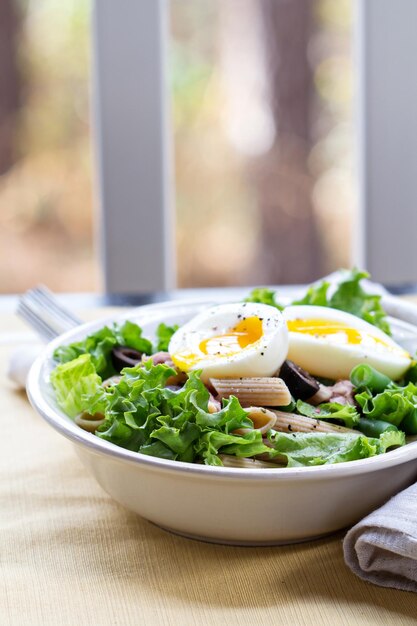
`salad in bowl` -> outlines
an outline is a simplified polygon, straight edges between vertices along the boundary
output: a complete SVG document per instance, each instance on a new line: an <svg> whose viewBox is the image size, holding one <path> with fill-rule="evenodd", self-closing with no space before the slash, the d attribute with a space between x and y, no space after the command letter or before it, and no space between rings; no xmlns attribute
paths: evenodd
<svg viewBox="0 0 417 626"><path fill-rule="evenodd" d="M325 282L309 289L305 296L285 306L280 304L275 293L267 289L256 289L242 302L209 306L181 326L159 323L154 340L143 337L143 329L130 320L101 328L81 341L59 346L53 354L57 364L50 376L59 407L82 428L102 439L137 453L177 461L222 466L260 468L314 466L368 458L405 444L406 437L417 434L417 367L410 354L391 337L391 330L378 296L366 294L360 284L366 273L353 271L329 294L330 285Z"/></svg>
<svg viewBox="0 0 417 626"><path fill-rule="evenodd" d="M314 285L296 299L284 298L270 289L255 289L241 301L224 303L220 291L217 302L174 301L140 307L109 320L86 323L51 342L32 367L27 390L34 408L60 433L70 439L84 465L115 500L154 523L180 534L210 541L246 545L266 545L302 541L349 526L417 478L417 370L411 345L404 342L406 334L416 340L415 328L385 314L378 295L369 295L361 284L367 273L355 271L345 273L336 285L324 281Z"/></svg>

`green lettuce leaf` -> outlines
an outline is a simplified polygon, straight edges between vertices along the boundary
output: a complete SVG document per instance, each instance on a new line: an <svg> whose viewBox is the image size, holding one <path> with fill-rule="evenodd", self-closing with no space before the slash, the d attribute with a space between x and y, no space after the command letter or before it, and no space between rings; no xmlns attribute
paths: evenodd
<svg viewBox="0 0 417 626"><path fill-rule="evenodd" d="M51 373L51 383L54 389L57 402L64 412L72 418L85 411L93 415L98 412L104 412L107 404L105 392L101 384L102 381L96 372L91 355L84 354L69 362L58 365Z"/></svg>
<svg viewBox="0 0 417 626"><path fill-rule="evenodd" d="M387 321L385 312L380 303L381 296L366 293L360 284L363 278L369 278L369 273L355 268L349 271L345 271L341 279L337 285L332 295L329 294L331 286L330 281L322 281L309 287L305 295L301 298L293 301L291 305L310 305L323 306L338 309L352 314L363 319L371 324L376 326L388 334L391 334L390 327ZM269 304L282 310L285 308L277 302L275 291L261 287L252 291L245 301Z"/></svg>
<svg viewBox="0 0 417 626"><path fill-rule="evenodd" d="M156 456L190 462L199 459L211 464L222 464L217 457L219 446L232 445L238 442L247 449L248 455L258 453L254 450L263 449L262 436L256 434L256 445L247 437L239 437L230 433L239 428L253 429L253 424L235 397L230 397L219 412L212 413L208 412L209 392L201 380L198 372L191 372L184 386L177 391L165 387L167 379L174 374L174 370L164 364L153 365L151 360L135 367L124 369L121 381L107 390L106 420L96 431L97 436L129 449Z"/></svg>
<svg viewBox="0 0 417 626"><path fill-rule="evenodd" d="M376 326L388 334L391 334L390 327L386 319L386 314L380 303L381 299L380 295L369 294L365 292L360 284L361 280L370 276L366 271L361 271L356 268L349 272L346 276L339 284L329 301L329 306L353 314Z"/></svg>
<svg viewBox="0 0 417 626"><path fill-rule="evenodd" d="M222 430L226 433L229 433L240 428L253 428L253 423L241 406L237 398L232 396L224 402L224 406L220 411L213 413L200 409L198 411L196 418L197 423L204 429L213 429Z"/></svg>
<svg viewBox="0 0 417 626"><path fill-rule="evenodd" d="M307 466L312 466L345 462L371 457L384 452L389 447L403 445L405 440L403 433L397 432L385 433L378 439L352 433L295 433L291 434L283 433L277 433L273 439L274 448L273 455L286 458L288 467Z"/></svg>
<svg viewBox="0 0 417 626"><path fill-rule="evenodd" d="M277 302L275 297L277 293L267 288L256 288L251 291L249 295L244 301L247 302L251 302L265 304L272 306L282 311L284 307Z"/></svg>
<svg viewBox="0 0 417 626"><path fill-rule="evenodd" d="M137 325L129 321L125 321L122 325L114 324L112 329L106 326L88 336L84 340L65 346L61 346L54 351L54 359L61 363L65 363L74 359L83 354L89 354L97 373L103 380L117 373L112 363L111 356L112 349L117 345L129 347L149 355L152 353L152 343L148 340L142 337L142 329Z"/></svg>
<svg viewBox="0 0 417 626"><path fill-rule="evenodd" d="M160 441L175 454L180 457L185 454L194 442L200 438L201 430L197 424L187 420L179 427L165 425L155 430L151 433L151 438L156 439Z"/></svg>
<svg viewBox="0 0 417 626"><path fill-rule="evenodd" d="M383 392L373 396L371 392L367 390L355 395L355 399L361 408L363 415L371 419L380 419L391 423L398 427L417 407L417 386L410 382L404 387L394 386L388 389Z"/></svg>
<svg viewBox="0 0 417 626"><path fill-rule="evenodd" d="M329 306L329 302L327 293L330 286L330 283L326 281L322 281L319 285L309 287L305 295L300 299L292 302L293 305L306 305L325 306Z"/></svg>
<svg viewBox="0 0 417 626"><path fill-rule="evenodd" d="M313 406L309 403L298 400L296 406L297 412L300 414L311 418L323 420L329 419L340 420L348 428L354 428L354 425L359 421L360 416L355 407L351 405L345 405L335 402L327 403L323 403L317 406Z"/></svg>
<svg viewBox="0 0 417 626"><path fill-rule="evenodd" d="M113 326L113 330L117 345L125 346L131 348L148 355L152 354L153 350L151 341L143 337L142 336L142 329L136 324L128 320L121 325L114 323Z"/></svg>
<svg viewBox="0 0 417 626"><path fill-rule="evenodd" d="M157 328L156 332L156 336L157 342L155 348L155 352L162 351L167 352L171 338L176 331L180 327L177 325L169 326L161 322Z"/></svg>
<svg viewBox="0 0 417 626"><path fill-rule="evenodd" d="M266 453L270 454L270 448L263 443L261 432L253 430L242 436L233 435L220 431L213 430L204 433L200 439L197 448L197 452L204 460L205 464L216 465L224 465L218 455L221 454L227 454L234 455L238 457L251 457L258 454Z"/></svg>
<svg viewBox="0 0 417 626"><path fill-rule="evenodd" d="M380 303L381 299L381 295L376 295L365 292L360 283L365 278L369 277L368 273L355 268L350 271L346 271L330 297L329 295L330 283L326 280L310 287L305 296L301 299L293 302L294 305L301 304L325 306L341 310L352 314L363 319L369 323L379 328L388 334L391 334L390 328L386 318L386 314Z"/></svg>
<svg viewBox="0 0 417 626"><path fill-rule="evenodd" d="M59 404L71 418L84 411L93 414L99 412L104 413L105 419L95 433L99 437L130 450L162 458L190 462L202 462L213 465L222 465L221 454L245 457L263 455L285 459L289 466L335 463L367 457L384 452L387 448L404 443L404 433L384 433L378 440L360 434L318 433L299 433L287 434L270 432L269 438L274 448L266 445L261 433L253 429L253 424L235 396L226 399L220 411L209 413L209 392L201 380L199 372L192 372L182 389L171 389L164 386L175 371L165 364L153 365L151 360L123 370L121 381L105 389L97 372L91 354L83 354L71 361L58 365L51 375L51 381ZM356 418L353 407L329 403L318 408L300 402L297 406L303 413L322 418L341 419L348 424L353 424ZM239 429L245 429L242 437L235 432Z"/></svg>
<svg viewBox="0 0 417 626"><path fill-rule="evenodd" d="M397 447L405 445L406 441L405 433L401 431L386 431L380 435L379 440L379 454L385 453L389 448L393 447Z"/></svg>

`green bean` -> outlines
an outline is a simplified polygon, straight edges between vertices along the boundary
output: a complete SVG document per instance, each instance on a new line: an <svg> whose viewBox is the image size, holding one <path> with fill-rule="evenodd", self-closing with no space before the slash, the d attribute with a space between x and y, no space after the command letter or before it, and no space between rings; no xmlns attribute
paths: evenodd
<svg viewBox="0 0 417 626"><path fill-rule="evenodd" d="M407 371L404 377L404 382L406 383L411 382L415 384L417 384L417 362L413 361L411 366Z"/></svg>
<svg viewBox="0 0 417 626"><path fill-rule="evenodd" d="M416 408L408 414L401 422L401 429L408 435L417 435L417 408Z"/></svg>
<svg viewBox="0 0 417 626"><path fill-rule="evenodd" d="M357 388L368 388L373 393L380 393L384 391L392 381L389 377L381 373L368 364L359 364L351 370L350 377L351 383Z"/></svg>
<svg viewBox="0 0 417 626"><path fill-rule="evenodd" d="M383 432L390 431L398 431L398 428L393 424L382 420L378 420L366 418L361 418L355 427L367 436L372 437L378 438Z"/></svg>

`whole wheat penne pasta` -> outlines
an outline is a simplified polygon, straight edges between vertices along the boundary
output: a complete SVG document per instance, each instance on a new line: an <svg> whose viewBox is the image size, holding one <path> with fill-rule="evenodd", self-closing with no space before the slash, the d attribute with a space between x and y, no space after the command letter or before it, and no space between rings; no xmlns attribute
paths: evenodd
<svg viewBox="0 0 417 626"><path fill-rule="evenodd" d="M273 427L274 430L281 432L332 432L347 433L347 432L360 434L359 431L334 424L330 423L326 421L280 411L272 411L275 415L277 419Z"/></svg>
<svg viewBox="0 0 417 626"><path fill-rule="evenodd" d="M94 433L99 426L105 421L104 415L100 413L96 413L94 416L84 412L74 418L74 422L83 429L89 432Z"/></svg>
<svg viewBox="0 0 417 626"><path fill-rule="evenodd" d="M252 458L241 458L231 455L227 455L223 454L218 456L222 460L224 467L230 467L252 469L269 469L278 467L282 467L282 464L279 464L276 459L270 462L260 460ZM286 459L284 463L286 465Z"/></svg>
<svg viewBox="0 0 417 626"><path fill-rule="evenodd" d="M104 388L106 388L110 387L119 383L122 377L121 375L114 375L104 380L102 384Z"/></svg>
<svg viewBox="0 0 417 626"><path fill-rule="evenodd" d="M242 406L285 406L289 404L291 400L291 395L286 384L282 379L275 377L244 377L242 378L211 378L210 382L221 398L227 398L233 395L237 397Z"/></svg>
<svg viewBox="0 0 417 626"><path fill-rule="evenodd" d="M272 428L274 428L277 419L275 415L272 411L267 409L263 407L249 407L244 409L253 423L253 428L260 431L263 434L267 432ZM233 431L237 434L244 434L253 429L244 428L240 428Z"/></svg>

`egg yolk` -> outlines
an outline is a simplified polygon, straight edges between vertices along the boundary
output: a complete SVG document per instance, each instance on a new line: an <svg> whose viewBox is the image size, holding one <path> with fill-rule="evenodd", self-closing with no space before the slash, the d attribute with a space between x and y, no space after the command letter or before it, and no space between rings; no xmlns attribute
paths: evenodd
<svg viewBox="0 0 417 626"><path fill-rule="evenodd" d="M194 353L190 351L183 351L179 353L171 355L174 364L182 370L188 370L204 358L202 355L214 357L228 357L238 353L243 349L257 342L263 336L262 320L255 316L242 319L242 320L227 332L219 335L215 335L202 340L198 346L199 354Z"/></svg>
<svg viewBox="0 0 417 626"><path fill-rule="evenodd" d="M262 321L257 317L250 317L242 320L227 333L211 337L202 341L199 346L200 351L204 354L209 355L220 355L227 356L235 353L259 340L262 335Z"/></svg>
<svg viewBox="0 0 417 626"><path fill-rule="evenodd" d="M289 332L301 333L311 335L318 339L323 338L334 343L340 343L352 345L360 345L369 341L386 349L395 352L400 352L408 356L408 353L401 349L386 342L382 339L368 333L368 332L350 327L341 322L321 319L295 319L287 321L287 327Z"/></svg>

